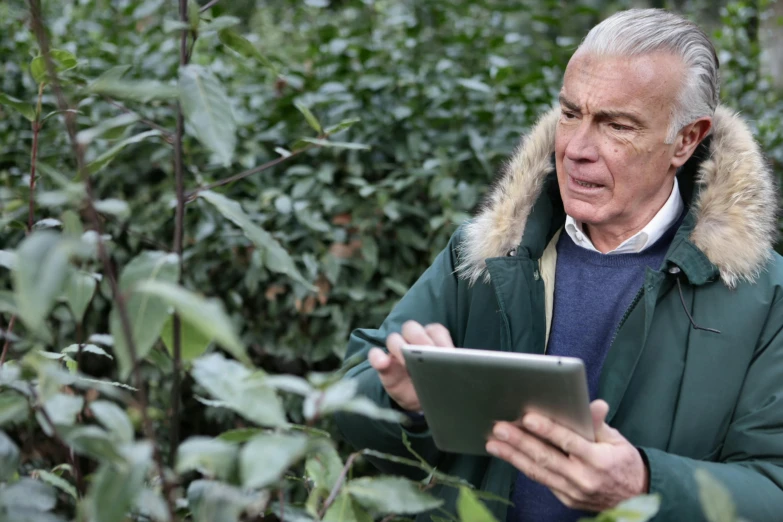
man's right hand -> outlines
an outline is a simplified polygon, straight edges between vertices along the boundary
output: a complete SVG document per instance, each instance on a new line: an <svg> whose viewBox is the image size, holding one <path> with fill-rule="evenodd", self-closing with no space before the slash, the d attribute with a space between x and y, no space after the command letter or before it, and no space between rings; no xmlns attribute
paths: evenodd
<svg viewBox="0 0 783 522"><path fill-rule="evenodd" d="M372 348L368 354L368 359L371 365L378 373L382 384L389 395L400 407L407 411L416 412L421 411L420 403L407 370L401 348L402 344L407 344L454 348L453 342L447 328L440 324L430 324L425 327L414 321L408 321L402 325L402 334L394 333L389 335L386 341L388 353L379 348Z"/></svg>

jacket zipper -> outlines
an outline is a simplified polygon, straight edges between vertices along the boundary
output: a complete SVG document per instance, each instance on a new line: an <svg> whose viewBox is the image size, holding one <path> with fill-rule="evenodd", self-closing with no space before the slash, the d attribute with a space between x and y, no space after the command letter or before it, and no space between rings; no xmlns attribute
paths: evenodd
<svg viewBox="0 0 783 522"><path fill-rule="evenodd" d="M609 346L609 350L613 345L615 340L621 328L624 324L630 314L638 303L644 293L644 285L642 285L630 305L625 312L621 319L619 324L615 330Z"/></svg>

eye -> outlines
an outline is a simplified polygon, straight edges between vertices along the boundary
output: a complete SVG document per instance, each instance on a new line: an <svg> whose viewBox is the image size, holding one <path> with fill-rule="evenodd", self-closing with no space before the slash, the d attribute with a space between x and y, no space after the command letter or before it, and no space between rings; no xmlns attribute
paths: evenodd
<svg viewBox="0 0 783 522"><path fill-rule="evenodd" d="M628 126L623 125L616 123L610 123L609 125L613 130L618 131L625 131L632 130L632 128Z"/></svg>
<svg viewBox="0 0 783 522"><path fill-rule="evenodd" d="M567 120L571 120L576 118L576 116L573 112L565 111L567 110L562 110L561 112L563 117Z"/></svg>

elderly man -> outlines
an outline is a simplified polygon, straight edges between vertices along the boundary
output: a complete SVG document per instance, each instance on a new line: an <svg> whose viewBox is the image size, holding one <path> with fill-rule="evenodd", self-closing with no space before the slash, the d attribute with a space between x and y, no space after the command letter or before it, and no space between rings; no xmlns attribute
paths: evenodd
<svg viewBox="0 0 783 522"><path fill-rule="evenodd" d="M575 520L585 513L605 510L626 499L648 492L663 496L658 521L704 521L693 472L702 467L731 491L741 516L756 522L783 520L783 263L773 249L777 228L777 195L773 178L745 122L718 104L718 66L714 48L698 26L661 10L630 10L614 15L591 30L568 64L557 108L544 116L522 143L476 217L464 225L378 329L353 332L347 356L366 352L368 360L347 373L359 381L361 392L382 405L416 413L420 405L399 351L402 343L575 356L585 361L597 437L593 443L539 415L528 414L518 423L498 423L486 445L493 458L448 454L436 449L424 420L409 428L352 416L339 417L339 426L351 444L406 456L400 433L405 429L414 449L441 471L463 477L477 487L512 500L513 508L496 501L487 504L499 520L548 522ZM437 486L434 490L453 511L456 490ZM412 474L412 470L376 462L386 472Z"/></svg>

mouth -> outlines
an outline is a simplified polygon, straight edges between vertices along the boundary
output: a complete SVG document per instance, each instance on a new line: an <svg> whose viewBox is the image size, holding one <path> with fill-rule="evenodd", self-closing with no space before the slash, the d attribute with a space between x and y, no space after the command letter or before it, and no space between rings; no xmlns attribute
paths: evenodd
<svg viewBox="0 0 783 522"><path fill-rule="evenodd" d="M599 189L604 188L604 185L583 180L581 180L569 175L569 179L571 182L572 187L586 191L593 191Z"/></svg>

